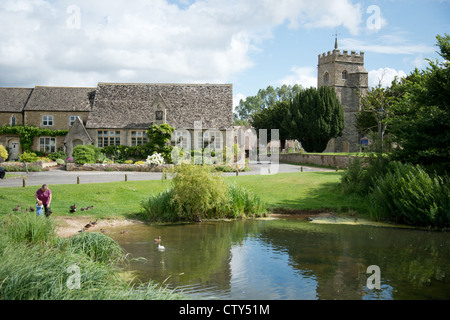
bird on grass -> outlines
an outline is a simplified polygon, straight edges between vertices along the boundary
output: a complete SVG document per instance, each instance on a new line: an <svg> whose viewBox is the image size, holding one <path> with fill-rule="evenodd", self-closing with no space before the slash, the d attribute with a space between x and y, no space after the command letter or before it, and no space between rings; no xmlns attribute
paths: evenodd
<svg viewBox="0 0 450 320"><path fill-rule="evenodd" d="M15 211L15 212L20 210L21 208L19 204L18 203L17 207L16 207L11 210Z"/></svg>
<svg viewBox="0 0 450 320"><path fill-rule="evenodd" d="M76 204L75 204L71 206L70 207L71 210L76 210L77 206L76 208Z"/></svg>
<svg viewBox="0 0 450 320"><path fill-rule="evenodd" d="M97 224L98 220L97 218L94 222L90 222L91 225L94 226Z"/></svg>
<svg viewBox="0 0 450 320"><path fill-rule="evenodd" d="M35 211L35 207L34 209L31 205L29 209L32 213L33 212Z"/></svg>

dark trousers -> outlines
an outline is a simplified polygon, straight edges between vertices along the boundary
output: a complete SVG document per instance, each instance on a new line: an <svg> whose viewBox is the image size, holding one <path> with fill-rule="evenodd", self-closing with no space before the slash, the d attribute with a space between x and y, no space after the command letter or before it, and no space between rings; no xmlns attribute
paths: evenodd
<svg viewBox="0 0 450 320"><path fill-rule="evenodd" d="M47 217L51 216L49 215L52 214L52 210L50 208L48 204L43 204L45 212L45 216Z"/></svg>

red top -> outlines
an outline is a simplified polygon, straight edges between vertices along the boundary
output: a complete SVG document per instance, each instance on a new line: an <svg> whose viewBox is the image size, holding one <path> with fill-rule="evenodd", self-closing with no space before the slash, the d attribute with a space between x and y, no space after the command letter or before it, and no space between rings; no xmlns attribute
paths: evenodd
<svg viewBox="0 0 450 320"><path fill-rule="evenodd" d="M36 193L38 197L38 199L42 201L44 205L46 205L48 204L51 193L50 189L47 189L44 193L42 189L43 188L39 188Z"/></svg>

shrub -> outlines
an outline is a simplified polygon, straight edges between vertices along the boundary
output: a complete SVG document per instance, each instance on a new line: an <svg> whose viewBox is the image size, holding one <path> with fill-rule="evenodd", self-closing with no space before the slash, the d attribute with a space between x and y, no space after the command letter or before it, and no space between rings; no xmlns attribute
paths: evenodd
<svg viewBox="0 0 450 320"><path fill-rule="evenodd" d="M41 159L34 153L32 152L25 152L19 157L20 161L21 162L32 163L37 161Z"/></svg>
<svg viewBox="0 0 450 320"><path fill-rule="evenodd" d="M142 165L147 163L144 161L138 161L133 164L138 165Z"/></svg>
<svg viewBox="0 0 450 320"><path fill-rule="evenodd" d="M176 166L172 169L173 179L172 179L174 195L174 199L177 205L179 215L184 218L191 221L200 221L204 218L208 218L221 216L223 207L226 202L227 189L224 181L221 176L213 172L211 167L197 165L184 164Z"/></svg>
<svg viewBox="0 0 450 320"><path fill-rule="evenodd" d="M88 146L81 145L79 145L73 148L73 157L75 162L82 165L88 163L95 163L96 161L96 154L93 148L92 148Z"/></svg>
<svg viewBox="0 0 450 320"><path fill-rule="evenodd" d="M387 157L380 157L377 155L371 155L363 160L356 156L349 164L348 168L344 172L341 178L341 187L345 193L355 193L361 195L366 195L370 193L374 183L374 179L385 175L391 166L391 163Z"/></svg>
<svg viewBox="0 0 450 320"><path fill-rule="evenodd" d="M385 175L376 179L372 197L373 204L371 214L377 219L389 220L415 226L432 227L446 227L450 226L450 186L448 180L438 176L431 176L419 165L415 166L408 164L403 164L395 162L393 168Z"/></svg>
<svg viewBox="0 0 450 320"><path fill-rule="evenodd" d="M0 157L5 161L7 160L9 155L8 156L8 151L6 149L3 145L0 145Z"/></svg>
<svg viewBox="0 0 450 320"><path fill-rule="evenodd" d="M126 159L125 164L133 164L133 160L127 160Z"/></svg>
<svg viewBox="0 0 450 320"><path fill-rule="evenodd" d="M64 151L58 151L47 155L48 158L54 161L56 161L58 159L65 159L67 155L66 154Z"/></svg>

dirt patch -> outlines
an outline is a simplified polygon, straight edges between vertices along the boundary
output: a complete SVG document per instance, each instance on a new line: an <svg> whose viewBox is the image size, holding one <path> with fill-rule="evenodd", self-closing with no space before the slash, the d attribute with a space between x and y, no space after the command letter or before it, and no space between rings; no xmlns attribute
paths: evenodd
<svg viewBox="0 0 450 320"><path fill-rule="evenodd" d="M111 228L123 226L124 227L143 223L140 221L135 220L105 219L98 219L90 217L54 217L57 225L57 234L58 236L66 238L76 234L82 230L88 224L97 220L97 223L93 226L84 231L88 232L97 232L108 233Z"/></svg>

